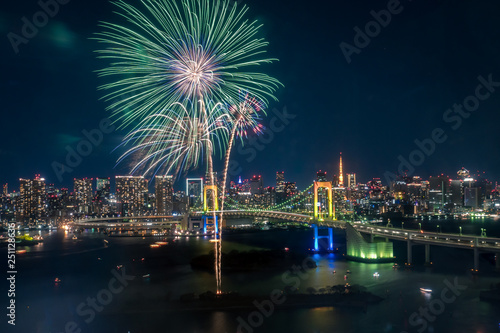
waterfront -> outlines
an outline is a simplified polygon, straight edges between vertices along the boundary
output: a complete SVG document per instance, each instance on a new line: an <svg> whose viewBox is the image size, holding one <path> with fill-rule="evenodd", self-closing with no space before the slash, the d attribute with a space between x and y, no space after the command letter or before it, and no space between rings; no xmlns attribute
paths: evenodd
<svg viewBox="0 0 500 333"><path fill-rule="evenodd" d="M82 332L236 332L239 317L247 319L253 309L235 309L228 311L161 311L168 301L190 292L199 293L214 289L214 277L210 273L193 270L189 263L193 257L210 252L213 246L206 237L168 238L168 245L153 249L149 245L158 239L150 237L110 237L90 232L79 234L77 240L72 240L72 234L60 230L44 235L44 243L27 248L27 253L18 255L17 306L18 332L64 332L66 323L74 321ZM479 301L479 291L489 288L491 284L500 282L500 277L487 257L481 257L481 275L473 276L468 270L472 264L472 251L432 247L433 268L423 267L423 249L415 248L415 266L412 270L394 269L392 264L367 264L344 261L341 254L312 255L318 266L302 275L291 275L299 285L300 292L345 283L344 275L348 275L347 283L366 286L369 291L386 299L379 304L362 309L342 308L291 309L278 310L263 321L261 326L252 328L254 332L417 332L420 326L411 326L411 314L441 297L439 292L456 279L467 288L433 320L426 331L489 332L499 332L500 305ZM272 230L260 232L226 235L223 246L225 253L235 249L240 251L268 248L298 250L303 251L312 245L312 230ZM223 275L223 290L250 294L269 295L273 289L284 289L283 275L285 271L275 272L238 273ZM108 288L109 282L114 276L112 270L125 270L126 274L136 276L90 320L91 315L79 316L77 309L88 297L95 298L101 290ZM483 220L463 223L463 229L489 228L489 236L500 236L500 231L495 221ZM405 261L405 243L395 242L395 255ZM343 245L343 231L335 231L335 244ZM441 221L443 228L456 228L456 222ZM435 291L430 295L422 293L419 288L427 288ZM377 278L373 276L376 271L381 275ZM55 283L56 277L62 281Z"/></svg>

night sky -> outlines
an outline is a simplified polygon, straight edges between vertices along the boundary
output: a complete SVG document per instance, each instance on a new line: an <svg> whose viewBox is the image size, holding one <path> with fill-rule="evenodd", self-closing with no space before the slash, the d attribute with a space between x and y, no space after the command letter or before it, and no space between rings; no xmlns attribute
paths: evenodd
<svg viewBox="0 0 500 333"><path fill-rule="evenodd" d="M233 160L239 165L232 178L262 174L266 185L273 185L276 170L285 171L286 181L296 181L300 189L311 183L319 169L336 174L339 151L344 155L344 172L355 172L359 181L364 182L374 177L382 177L386 171L397 172L400 154L406 159L417 147L414 141L428 139L436 128L441 128L447 137L413 173L425 177L444 172L453 175L463 166L471 170L483 170L491 181L500 180L500 155L498 151L500 116L500 86L479 104L479 108L460 123L442 120L447 110L475 93L479 76L500 82L500 3L495 0L474 1L404 0L390 22L347 62L339 45L343 42L354 45L355 27L365 30L365 25L374 19L369 11L387 9L388 1L341 0L337 1L283 1L253 0L244 2L250 6L249 16L263 23L262 35L270 42L268 54L281 60L262 69L280 80L286 86L276 94L280 101L269 105L267 124L276 116L272 108L295 116L282 130L265 139L265 145L248 143L246 148L233 150ZM30 178L39 173L51 183L72 188L73 177L111 177L129 171L126 165L114 166L121 150L112 152L125 133L117 131L104 135L103 142L70 173L64 174L61 183L51 167L54 161L64 163L67 145L74 148L83 137L82 131L97 128L101 120L109 116L97 87L105 82L94 73L107 63L96 58L94 51L100 47L90 37L99 30L97 21L117 21L113 5L104 0L70 1L26 44L21 44L16 55L8 38L9 31L20 35L24 16L30 20L41 9L36 0L6 1L0 10L1 52L1 76L0 183L8 182L11 190L19 187L18 178ZM255 159L248 163L251 153L243 149L256 149ZM189 174L202 176L203 170Z"/></svg>

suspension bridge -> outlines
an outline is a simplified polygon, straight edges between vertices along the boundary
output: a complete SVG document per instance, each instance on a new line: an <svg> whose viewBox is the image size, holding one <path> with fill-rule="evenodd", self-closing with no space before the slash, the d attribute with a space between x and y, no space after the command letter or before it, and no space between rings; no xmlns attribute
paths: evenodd
<svg viewBox="0 0 500 333"><path fill-rule="evenodd" d="M114 228L141 229L168 228L173 224L180 225L182 229L194 231L206 235L214 235L217 239L221 214L226 218L264 218L310 225L314 230L314 247L316 251L320 250L320 239L326 239L326 250L334 250L333 229L344 229L346 237L346 258L368 262L394 261L393 248L393 241L402 241L407 243L407 252L406 265L413 265L413 246L421 245L425 246L425 263L431 263L431 246L440 246L472 250L474 254L474 267L472 271L479 272L479 253L497 253L496 267L500 270L500 238L486 237L486 233L479 235L467 235L461 234L428 232L420 230L394 228L389 225L385 227L364 222L337 220L331 182L315 182L305 190L279 204L264 209L248 207L239 203L231 197L227 197L225 204L229 209L223 211L219 209L218 198L218 187L207 185L203 191L203 211L193 211L183 216L146 216L99 218L88 218L75 221L71 223L72 227L85 229L92 228ZM294 212L286 211L306 200L312 200L313 207L312 211ZM211 204L207 198L212 190L214 195Z"/></svg>

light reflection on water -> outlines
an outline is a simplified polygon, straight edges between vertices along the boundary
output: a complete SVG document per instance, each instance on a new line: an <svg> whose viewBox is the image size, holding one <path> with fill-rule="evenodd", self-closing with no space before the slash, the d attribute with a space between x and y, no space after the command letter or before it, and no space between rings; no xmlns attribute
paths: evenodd
<svg viewBox="0 0 500 333"><path fill-rule="evenodd" d="M30 251L18 257L19 271L17 301L20 332L63 332L65 323L73 319L84 332L236 332L239 317L247 318L251 310L211 311L194 313L174 311L142 311L147 308L163 309L167 300L191 292L199 293L215 289L214 277L210 273L191 270L189 260L214 248L207 238L181 238L157 249L149 248L154 238L136 238L116 237L108 238L109 244L104 244L102 235L87 233L78 236L78 240L71 240L71 234L53 233L44 235L44 244L26 248ZM318 267L308 271L300 281L299 291L304 292L309 288L321 288L345 283L344 275L348 275L347 282L367 287L369 291L387 298L382 303L363 309L328 308L279 310L265 320L262 326L255 328L254 332L376 332L417 332L417 327L411 326L409 319L412 313L427 305L441 293L446 279L452 282L456 275L467 288L455 302L446 306L445 312L429 325L429 332L499 332L500 306L479 301L479 291L500 282L499 275L493 272L492 265L483 257L480 267L488 272L484 275L471 276L466 268L473 263L471 251L432 247L432 257L436 265L432 268L423 267L423 250L416 247L414 251L416 266L413 270L394 269L392 264L369 264L343 261L340 254L313 255ZM273 231L264 233L226 235L223 251L289 247L293 250L310 247L312 231ZM106 286L112 276L111 270L122 264L128 274L137 275L136 279L87 325L76 312L77 306ZM232 273L223 277L224 289L269 296L272 289L284 289L283 272ZM395 243L395 254L399 257L406 255L404 243ZM421 287L432 289L434 293L426 295L419 291ZM335 243L341 245L343 235L336 232ZM143 274L151 274L149 281L142 279ZM55 277L62 279L60 283L54 284ZM373 277L374 272L381 274L378 278Z"/></svg>

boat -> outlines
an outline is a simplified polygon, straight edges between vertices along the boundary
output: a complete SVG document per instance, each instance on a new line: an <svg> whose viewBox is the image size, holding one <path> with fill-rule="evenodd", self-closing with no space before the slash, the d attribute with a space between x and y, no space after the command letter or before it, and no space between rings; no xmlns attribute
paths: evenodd
<svg viewBox="0 0 500 333"><path fill-rule="evenodd" d="M349 274L352 272L349 270L348 269L346 273Z"/></svg>
<svg viewBox="0 0 500 333"><path fill-rule="evenodd" d="M109 242L105 239L104 238L104 243L108 244Z"/></svg>
<svg viewBox="0 0 500 333"><path fill-rule="evenodd" d="M377 272L375 272L373 275L373 277L377 278L381 275Z"/></svg>
<svg viewBox="0 0 500 333"><path fill-rule="evenodd" d="M122 268L124 266L122 265L118 265L116 266L118 270Z"/></svg>
<svg viewBox="0 0 500 333"><path fill-rule="evenodd" d="M58 283L62 281L58 278L55 278L54 282L57 284Z"/></svg>
<svg viewBox="0 0 500 333"><path fill-rule="evenodd" d="M16 250L16 253L19 254L23 254L27 252L27 250L23 249L19 249L21 250Z"/></svg>
<svg viewBox="0 0 500 333"><path fill-rule="evenodd" d="M153 248L158 248L161 246L158 244L150 244L150 247Z"/></svg>
<svg viewBox="0 0 500 333"><path fill-rule="evenodd" d="M156 244L161 245L166 245L169 243L164 241L163 241L160 241L156 242Z"/></svg>
<svg viewBox="0 0 500 333"><path fill-rule="evenodd" d="M72 240L77 240L78 239L76 235L73 235Z"/></svg>
<svg viewBox="0 0 500 333"><path fill-rule="evenodd" d="M431 289L421 288L420 287L420 291L424 293L432 293L432 290Z"/></svg>
<svg viewBox="0 0 500 333"><path fill-rule="evenodd" d="M143 278L149 278L150 276L150 274L147 274L143 275Z"/></svg>
<svg viewBox="0 0 500 333"><path fill-rule="evenodd" d="M20 246L28 245L32 245L37 244L41 242L40 240L37 240L27 234L24 235L15 237L15 243Z"/></svg>

